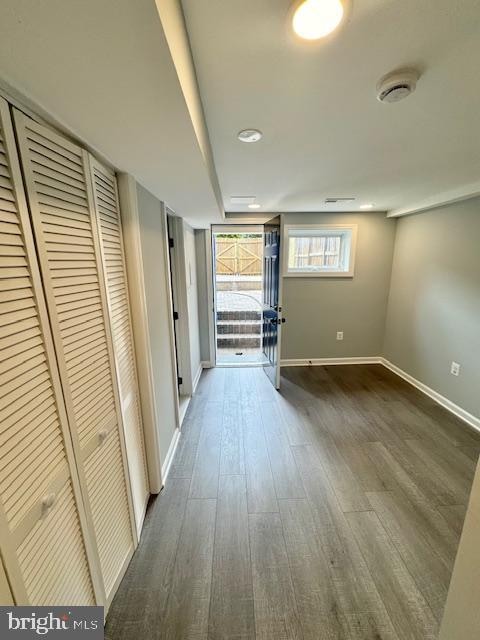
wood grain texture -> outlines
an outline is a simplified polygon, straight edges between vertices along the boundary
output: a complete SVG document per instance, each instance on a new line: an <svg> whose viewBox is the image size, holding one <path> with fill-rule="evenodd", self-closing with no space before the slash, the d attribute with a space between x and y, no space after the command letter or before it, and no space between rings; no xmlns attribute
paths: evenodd
<svg viewBox="0 0 480 640"><path fill-rule="evenodd" d="M201 638L206 637L208 630L215 523L216 499L198 500L188 500L174 566L166 612L159 630L159 637L166 640L181 640L189 638Z"/></svg>
<svg viewBox="0 0 480 640"><path fill-rule="evenodd" d="M277 498L297 498L306 497L302 484L292 453L289 442L282 429L282 419L277 406L274 402L261 402L259 408L266 435L267 447L274 480L274 484Z"/></svg>
<svg viewBox="0 0 480 640"><path fill-rule="evenodd" d="M217 401L207 403L202 420L202 427L199 439L193 471L190 492L190 498L195 499L217 498L219 469L220 461L222 428L223 406L223 402Z"/></svg>
<svg viewBox="0 0 480 640"><path fill-rule="evenodd" d="M285 545L282 525L279 514L253 514L249 516L255 610L256 637L263 640L296 640L303 637Z"/></svg>
<svg viewBox="0 0 480 640"><path fill-rule="evenodd" d="M412 578L391 540L388 536L375 512L348 513L347 518L369 567L370 571L394 626L401 637L423 640L436 640L438 632L438 625L427 602Z"/></svg>
<svg viewBox="0 0 480 640"><path fill-rule="evenodd" d="M139 637L244 640L430 640L435 639L461 531L480 437L381 366L357 366L287 368L283 373L281 393L275 391L261 369L217 369L204 371L185 418L183 432L166 488L150 508L141 543L111 608L107 626L107 640L135 640Z"/></svg>
<svg viewBox="0 0 480 640"><path fill-rule="evenodd" d="M209 638L227 640L249 640L255 637L254 601L249 536L245 477L241 475L229 475L220 477L216 522L209 627Z"/></svg>
<svg viewBox="0 0 480 640"><path fill-rule="evenodd" d="M105 629L106 640L128 640L134 637L152 637L154 629L158 626L158 621L164 619L171 587L176 554L187 502L190 483L188 479L171 479L160 495L152 501L147 513L140 543L111 605Z"/></svg>

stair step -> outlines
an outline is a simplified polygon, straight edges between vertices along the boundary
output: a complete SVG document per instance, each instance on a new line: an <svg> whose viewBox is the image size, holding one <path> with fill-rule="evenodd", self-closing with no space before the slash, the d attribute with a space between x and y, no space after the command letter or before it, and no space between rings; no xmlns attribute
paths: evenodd
<svg viewBox="0 0 480 640"><path fill-rule="evenodd" d="M238 334L234 334L226 336L217 337L217 347L222 348L257 348L261 346L261 340L260 336L250 336Z"/></svg>
<svg viewBox="0 0 480 640"><path fill-rule="evenodd" d="M252 310L248 311L217 311L217 321L242 321L248 320L255 321L260 321L262 318L262 312L257 310Z"/></svg>
<svg viewBox="0 0 480 640"><path fill-rule="evenodd" d="M217 322L217 333L222 335L229 334L261 335L261 322L239 320L241 321L221 321Z"/></svg>

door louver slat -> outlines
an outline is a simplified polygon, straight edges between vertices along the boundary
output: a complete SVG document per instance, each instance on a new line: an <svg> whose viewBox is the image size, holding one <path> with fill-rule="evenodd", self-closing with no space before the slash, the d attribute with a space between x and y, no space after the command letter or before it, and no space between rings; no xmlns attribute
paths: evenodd
<svg viewBox="0 0 480 640"><path fill-rule="evenodd" d="M0 416L0 499L1 539L5 565L18 604L64 604L73 594L77 603L92 605L95 601L78 507L79 487L71 474L74 464L59 380L56 368L41 284L23 191L8 107L4 100L0 98L0 162L1 166L0 209L0 372L1 387ZM53 490L57 497L47 514L43 514L42 499ZM76 575L75 592L65 576ZM54 534L55 524L61 522L62 537Z"/></svg>
<svg viewBox="0 0 480 640"><path fill-rule="evenodd" d="M95 206L104 268L106 275L106 286L113 343L125 435L134 509L137 531L141 530L145 506L149 493L141 413L133 343L122 238L122 230L115 175L109 170L91 157L90 166L94 192Z"/></svg>
<svg viewBox="0 0 480 640"><path fill-rule="evenodd" d="M91 519L107 602L111 597L113 589L133 550L133 537L123 451L120 442L121 416L117 400L108 313L105 297L102 268L89 181L86 152L66 139L16 112L15 118L38 250L67 410L78 461L82 461L79 471L85 494L86 507ZM116 443L115 455L107 458L102 454ZM100 544L101 540L111 540L115 537L116 544ZM42 169L36 170L37 163L48 169L48 177ZM101 384L96 376L102 371ZM108 444L103 442L106 431Z"/></svg>

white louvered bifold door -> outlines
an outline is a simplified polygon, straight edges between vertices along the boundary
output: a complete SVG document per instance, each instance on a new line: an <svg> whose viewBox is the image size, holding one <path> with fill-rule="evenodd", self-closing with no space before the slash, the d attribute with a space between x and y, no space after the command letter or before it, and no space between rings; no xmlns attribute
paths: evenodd
<svg viewBox="0 0 480 640"><path fill-rule="evenodd" d="M149 491L140 404L129 303L124 254L120 212L115 174L90 156L90 167L94 193L95 210L105 276L110 320L125 435L126 446L137 532L140 536Z"/></svg>
<svg viewBox="0 0 480 640"><path fill-rule="evenodd" d="M95 595L91 577L96 561L85 517L58 373L22 182L8 106L0 97L0 545L6 571L17 604L50 605L92 605L100 597L101 587L97 579Z"/></svg>
<svg viewBox="0 0 480 640"><path fill-rule="evenodd" d="M136 532L131 502L120 408L116 381L103 273L88 168L88 154L74 143L16 111L15 121L28 198L30 206L59 368L80 478L87 508L92 520L107 600L109 602L133 552Z"/></svg>

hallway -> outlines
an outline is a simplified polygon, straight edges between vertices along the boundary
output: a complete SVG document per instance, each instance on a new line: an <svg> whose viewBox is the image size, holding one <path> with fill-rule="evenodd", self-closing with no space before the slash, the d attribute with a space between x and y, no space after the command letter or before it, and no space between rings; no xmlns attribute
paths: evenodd
<svg viewBox="0 0 480 640"><path fill-rule="evenodd" d="M284 368L281 393L275 392L260 369L215 369L205 370L185 418L183 432L165 489L150 505L141 541L112 605L107 619L106 636L109 640L162 639L288 640L292 639L339 640L436 640L480 445L480 436L381 365Z"/></svg>

